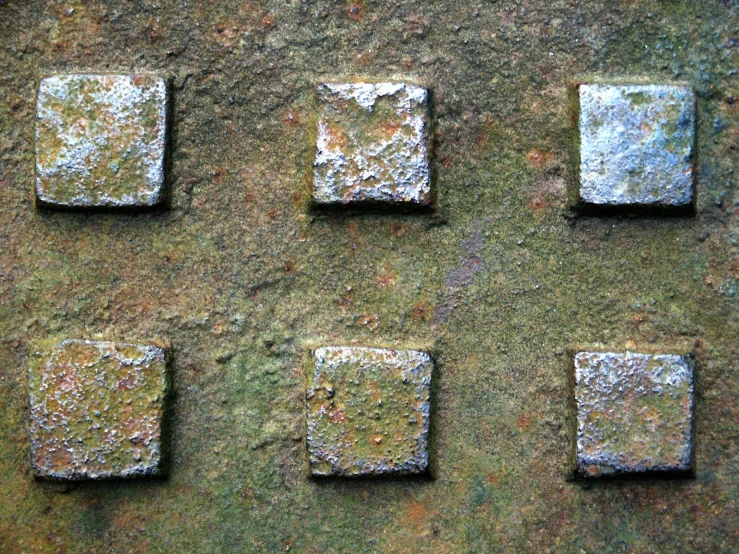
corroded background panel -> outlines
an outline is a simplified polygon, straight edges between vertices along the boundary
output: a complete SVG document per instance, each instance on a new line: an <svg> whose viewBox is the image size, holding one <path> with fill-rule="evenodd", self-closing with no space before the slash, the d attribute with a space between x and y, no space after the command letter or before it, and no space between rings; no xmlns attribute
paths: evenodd
<svg viewBox="0 0 739 554"><path fill-rule="evenodd" d="M739 542L739 477L737 473L739 232L737 216L739 9L733 1L476 1L392 2L180 0L84 1L3 0L0 4L0 410L0 551L5 552L324 552L730 552ZM161 481L60 484L34 481L29 460L27 369L41 341L74 336L132 342L164 337L174 345L170 478ZM100 71L172 77L171 209L141 214L84 214L34 211L34 101L41 76ZM307 478L304 351L312 345L353 344L432 351L437 391L432 433L437 467L433 481L316 482ZM672 218L585 218L567 208L575 123L567 84L618 79L650 83L687 83L696 91L696 216ZM696 353L695 478L686 480L608 481L585 486L571 481L574 443L570 348ZM429 89L435 139L432 166L439 207L434 214L319 215L308 211L315 145L317 83L354 81L413 82Z"/></svg>

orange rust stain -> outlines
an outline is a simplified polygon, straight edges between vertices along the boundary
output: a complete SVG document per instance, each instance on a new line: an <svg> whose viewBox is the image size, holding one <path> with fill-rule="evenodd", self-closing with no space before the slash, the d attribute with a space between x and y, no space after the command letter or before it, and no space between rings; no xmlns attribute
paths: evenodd
<svg viewBox="0 0 739 554"><path fill-rule="evenodd" d="M275 20L272 14L268 14L262 18L260 25L262 29L268 28L274 25L275 21Z"/></svg>
<svg viewBox="0 0 739 554"><path fill-rule="evenodd" d="M211 176L212 174L213 182L216 184L220 184L228 171L224 168L217 168L212 171Z"/></svg>
<svg viewBox="0 0 739 554"><path fill-rule="evenodd" d="M405 519L407 523L413 526L419 526L426 522L427 514L426 508L421 504L415 501L411 501L407 503L406 511L406 515Z"/></svg>
<svg viewBox="0 0 739 554"><path fill-rule="evenodd" d="M154 18L150 18L147 25L146 30L146 35L147 39L151 44L162 38L166 37L166 33L158 21Z"/></svg>
<svg viewBox="0 0 739 554"><path fill-rule="evenodd" d="M533 422L533 418L527 414L523 414L517 419L516 424L519 430L524 431L528 429Z"/></svg>
<svg viewBox="0 0 739 554"><path fill-rule="evenodd" d="M358 224L356 222L352 221L352 222L348 223L346 227L347 232L352 236L356 238L357 237L358 237L360 233Z"/></svg>
<svg viewBox="0 0 739 554"><path fill-rule="evenodd" d="M379 125L377 129L380 134L385 137L389 139L393 137L397 133L401 126L397 122L390 120L388 120Z"/></svg>
<svg viewBox="0 0 739 554"><path fill-rule="evenodd" d="M413 306L411 310L411 317L420 320L424 320L428 318L428 314L429 310L423 302L419 302Z"/></svg>
<svg viewBox="0 0 739 554"><path fill-rule="evenodd" d="M340 127L333 125L327 125L325 129L325 134L328 140L328 144L327 146L329 150L337 150L341 151L346 148L348 141L345 133Z"/></svg>
<svg viewBox="0 0 739 554"><path fill-rule="evenodd" d="M497 485L499 484L501 479L499 474L498 474L491 472L486 477L486 482L489 484L493 485Z"/></svg>
<svg viewBox="0 0 739 554"><path fill-rule="evenodd" d="M342 408L340 408L329 412L329 417L336 423L341 423L345 421L346 421L346 415Z"/></svg>
<svg viewBox="0 0 739 554"><path fill-rule="evenodd" d="M397 279L397 275L393 273L386 273L378 277L377 282L378 286L382 287L386 287L390 286L394 284L396 279Z"/></svg>
<svg viewBox="0 0 739 554"><path fill-rule="evenodd" d="M301 118L297 111L289 111L282 120L288 127L297 127L301 122Z"/></svg>
<svg viewBox="0 0 739 554"><path fill-rule="evenodd" d="M540 194L535 194L531 199L529 205L534 214L538 216L541 216L549 210L551 206L550 202Z"/></svg>
<svg viewBox="0 0 739 554"><path fill-rule="evenodd" d="M551 160L551 155L547 153L541 151L537 149L531 149L527 154L527 161L533 166L537 168L541 168L545 166Z"/></svg>
<svg viewBox="0 0 739 554"><path fill-rule="evenodd" d="M362 314L357 321L359 325L366 326L368 329L373 331L377 329L379 325L379 323L376 316L372 314Z"/></svg>
<svg viewBox="0 0 739 554"><path fill-rule="evenodd" d="M347 16L351 19L355 21L359 21L363 18L365 14L365 10L363 2L352 2L347 8Z"/></svg>
<svg viewBox="0 0 739 554"><path fill-rule="evenodd" d="M402 236L406 234L408 228L402 224L397 222L393 222L388 225L391 234L398 236Z"/></svg>
<svg viewBox="0 0 739 554"><path fill-rule="evenodd" d="M215 40L223 47L231 47L236 41L239 34L239 30L237 26L231 22L224 21L217 24L214 28L212 35Z"/></svg>

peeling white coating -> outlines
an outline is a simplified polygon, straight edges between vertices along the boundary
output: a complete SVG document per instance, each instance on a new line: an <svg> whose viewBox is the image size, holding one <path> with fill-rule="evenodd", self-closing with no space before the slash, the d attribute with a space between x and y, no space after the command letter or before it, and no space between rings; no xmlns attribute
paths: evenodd
<svg viewBox="0 0 739 554"><path fill-rule="evenodd" d="M68 74L43 78L38 91L36 136L37 150L36 162L37 182L36 190L39 201L49 206L82 207L128 207L157 205L161 200L164 182L164 158L166 139L167 88L164 79L131 75L86 75ZM72 91L83 82L96 82L105 86L89 95L81 95ZM145 123L142 116L143 108L153 102L157 106L154 121ZM97 165L107 165L113 176L95 178L93 172ZM45 155L42 144L59 141L60 145L54 156ZM126 171L111 155L134 167L135 171ZM60 103L68 108L68 117L59 112ZM114 188L124 184L130 191L124 193ZM64 187L64 196L57 193L56 184ZM69 186L76 188L70 197L66 192ZM106 118L101 125L99 116Z"/></svg>
<svg viewBox="0 0 739 554"><path fill-rule="evenodd" d="M581 201L588 204L616 206L685 206L691 204L693 195L693 143L695 120L694 95L691 89L680 86L658 85L618 85L584 84L579 87L580 178L579 193Z"/></svg>
<svg viewBox="0 0 739 554"><path fill-rule="evenodd" d="M323 107L317 126L317 148L314 166L313 199L316 204L342 204L367 201L373 202L406 203L424 205L430 203L430 181L428 136L428 94L425 88L401 83L348 83L344 84L322 84L318 86L318 95ZM393 108L393 121L400 121L398 128L386 138L368 138L353 122L345 119L364 111L371 113L375 110L377 102L382 98L391 99ZM346 143L337 142L330 131L335 127L347 138ZM384 121L378 120L380 126Z"/></svg>

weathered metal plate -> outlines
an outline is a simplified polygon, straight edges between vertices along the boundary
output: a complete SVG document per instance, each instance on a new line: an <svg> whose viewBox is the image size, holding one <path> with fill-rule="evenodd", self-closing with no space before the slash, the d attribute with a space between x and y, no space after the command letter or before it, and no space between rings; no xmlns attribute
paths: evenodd
<svg viewBox="0 0 739 554"><path fill-rule="evenodd" d="M739 232L737 180L739 161L739 6L730 0L470 0L398 1L174 0L0 0L0 553L254 552L351 553L580 552L732 552L739 543L739 309ZM29 440L28 370L34 359L65 337L136 344L167 339L172 345L168 474L167 478L63 482L34 479ZM38 90L42 77L67 74L156 75L168 81L171 121L167 208L133 213L37 210L35 137ZM432 476L312 479L308 472L306 384L314 366L305 352L327 344L430 352L435 362L429 457ZM694 191L692 212L620 217L572 209L578 122L572 94L578 83L680 84L695 92ZM572 350L695 354L693 477L574 479L577 419L573 392ZM414 83L428 91L429 168L435 204L432 212L314 210L313 193L320 83Z"/></svg>
<svg viewBox="0 0 739 554"><path fill-rule="evenodd" d="M686 207L693 202L693 157L695 114L695 99L691 89L684 86L662 85L632 85L580 84L577 89L579 101L579 143L580 153L579 200L586 204L626 207L634 206L651 207Z"/></svg>

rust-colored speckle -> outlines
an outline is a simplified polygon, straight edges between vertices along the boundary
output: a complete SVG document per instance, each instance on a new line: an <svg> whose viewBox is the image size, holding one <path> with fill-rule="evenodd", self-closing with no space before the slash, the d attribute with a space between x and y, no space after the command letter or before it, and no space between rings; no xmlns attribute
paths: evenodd
<svg viewBox="0 0 739 554"><path fill-rule="evenodd" d="M351 19L355 21L360 21L364 17L365 13L365 9L363 3L355 2L349 5L346 10L347 16Z"/></svg>

